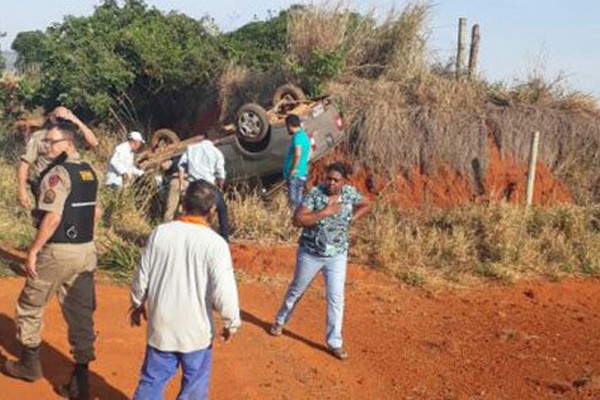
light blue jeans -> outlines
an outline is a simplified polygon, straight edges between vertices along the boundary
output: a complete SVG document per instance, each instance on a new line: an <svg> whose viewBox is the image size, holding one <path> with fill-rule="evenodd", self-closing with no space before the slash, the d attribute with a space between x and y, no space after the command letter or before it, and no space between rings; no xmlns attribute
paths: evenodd
<svg viewBox="0 0 600 400"><path fill-rule="evenodd" d="M347 253L331 257L320 257L311 255L300 248L298 250L294 277L288 289L282 305L276 317L276 323L283 326L289 321L295 307L317 274L322 270L324 275L326 286L326 343L331 348L342 348L342 332L344 305L344 289L347 265Z"/></svg>
<svg viewBox="0 0 600 400"><path fill-rule="evenodd" d="M307 177L297 177L291 176L287 178L288 200L288 204L291 209L295 209L302 204L304 191L307 181Z"/></svg>

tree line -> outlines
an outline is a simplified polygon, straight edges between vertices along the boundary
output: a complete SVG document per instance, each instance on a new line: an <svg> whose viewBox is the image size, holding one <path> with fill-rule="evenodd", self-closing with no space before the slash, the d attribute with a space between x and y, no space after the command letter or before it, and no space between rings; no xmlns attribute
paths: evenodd
<svg viewBox="0 0 600 400"><path fill-rule="evenodd" d="M286 51L286 20L289 9L270 16L266 21L254 21L232 32L221 33L210 16L197 20L178 12L164 12L148 6L143 0L127 0L120 6L116 0L106 0L94 9L93 15L82 17L68 16L43 31L20 32L10 46L17 54L17 67L22 74L20 96L27 107L42 106L46 111L60 104L69 107L88 120L100 122L114 117L136 121L146 126L173 125L177 120L194 118L194 110L217 90L217 79L227 65L234 63L258 71L270 69L283 63Z"/></svg>

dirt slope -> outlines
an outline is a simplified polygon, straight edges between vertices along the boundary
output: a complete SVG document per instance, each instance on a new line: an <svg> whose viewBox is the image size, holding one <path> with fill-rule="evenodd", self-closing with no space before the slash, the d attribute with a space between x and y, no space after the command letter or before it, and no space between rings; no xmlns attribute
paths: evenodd
<svg viewBox="0 0 600 400"><path fill-rule="evenodd" d="M350 267L347 291L345 338L351 358L343 364L324 353L324 293L321 277L303 300L283 337L274 339L263 331L276 311L292 272L294 248L262 248L239 245L234 248L234 258L241 278L239 286L245 325L231 345L216 343L211 392L213 399L580 399L600 399L600 287L597 280L571 280L560 283L523 282L511 287L492 287L476 289L433 292L402 287L383 276L356 266ZM98 289L97 331L97 361L92 365L94 398L114 400L130 398L135 388L145 344L143 329L131 329L125 322L128 299L128 289L100 282ZM45 379L30 385L0 376L0 398L8 400L55 399L52 386L67 379L70 371L65 329L58 306L54 300L45 315L43 359ZM0 351L3 358L15 353L13 314L15 301L22 284L22 278L0 279ZM175 399L178 382L173 382L167 392L167 399Z"/></svg>
<svg viewBox="0 0 600 400"><path fill-rule="evenodd" d="M394 182L389 182L359 166L353 165L354 172L349 181L363 192L373 197L379 196L402 208L416 208L422 206L430 206L450 208L473 202L482 203L504 201L511 203L524 203L525 199L528 168L527 163L521 163L507 155L502 156L499 147L490 139L488 145L488 165L484 172L477 169L471 172L479 179L473 179L447 165L439 165L429 173L425 173L415 166L407 175L398 174ZM545 206L572 203L573 199L567 186L553 175L551 170L539 161L536 168L533 204ZM324 180L326 166L330 161L347 159L342 150L338 150L320 160L312 167L310 184L320 183Z"/></svg>

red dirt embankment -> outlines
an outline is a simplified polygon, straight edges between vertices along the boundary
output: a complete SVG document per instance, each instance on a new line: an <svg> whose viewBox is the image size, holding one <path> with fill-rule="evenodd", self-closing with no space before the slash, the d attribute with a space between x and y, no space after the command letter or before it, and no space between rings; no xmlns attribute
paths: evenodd
<svg viewBox="0 0 600 400"><path fill-rule="evenodd" d="M375 173L359 166L353 166L353 173L349 182L372 197L379 196L403 208L413 208L421 206L431 206L447 208L454 207L469 202L491 202L503 200L513 203L523 203L525 199L528 166L508 156L502 156L498 147L491 139L488 143L488 163L484 176L479 179L479 188L475 187L473 179L447 165L440 166L431 174L424 173L417 168L413 168L407 175L397 174L395 182L385 181ZM533 201L537 205L547 205L573 202L572 196L565 184L559 181L543 163L537 162ZM327 163L345 158L342 152L337 151L320 161L313 167L311 183L314 184L322 181Z"/></svg>
<svg viewBox="0 0 600 400"><path fill-rule="evenodd" d="M212 399L382 399L417 400L479 399L494 400L533 399L600 399L600 338L600 288L597 280L567 280L560 283L522 282L510 287L494 286L479 289L430 291L402 287L388 277L355 265L350 265L347 285L344 336L350 359L340 363L324 351L325 308L324 287L320 276L303 298L282 337L270 337L265 330L279 306L293 272L295 248L232 245L234 263L241 277L238 284L244 325L230 345L215 342L211 394ZM98 307L95 318L97 333L97 361L91 364L92 398L106 400L130 399L137 383L145 346L145 330L127 326L128 288L102 283L97 287ZM57 399L51 387L67 380L71 369L65 326L57 302L53 301L45 312L44 341L41 354L45 378L31 384L0 376L0 397L4 400L34 400ZM23 283L22 278L0 278L0 360L18 354L13 318L15 302ZM165 399L175 399L179 382L179 376L167 388Z"/></svg>

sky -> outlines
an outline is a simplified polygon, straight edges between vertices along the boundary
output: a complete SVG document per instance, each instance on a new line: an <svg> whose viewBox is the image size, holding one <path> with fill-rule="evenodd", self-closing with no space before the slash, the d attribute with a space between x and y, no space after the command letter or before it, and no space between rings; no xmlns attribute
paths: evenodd
<svg viewBox="0 0 600 400"><path fill-rule="evenodd" d="M428 32L431 59L445 61L454 55L457 41L457 22L459 17L466 17L469 28L476 23L480 24L481 38L479 58L479 70L483 77L492 82L502 81L510 85L525 79L534 72L551 81L560 76L565 77L567 88L592 94L600 100L600 0L438 0L432 2ZM7 50L18 32L32 30L43 30L52 23L62 21L64 15L86 16L91 14L100 0L80 0L67 2L56 0L1 0L0 31L7 34L0 42L0 49ZM256 19L264 19L272 12L277 12L295 3L306 3L306 1L264 0L249 1L233 0L221 0L209 3L198 0L146 0L147 4L164 11L177 10L195 18L200 18L207 15L213 17L220 29L227 32ZM362 12L373 10L382 15L392 7L402 9L407 3L402 1L386 0L353 0L352 7Z"/></svg>

